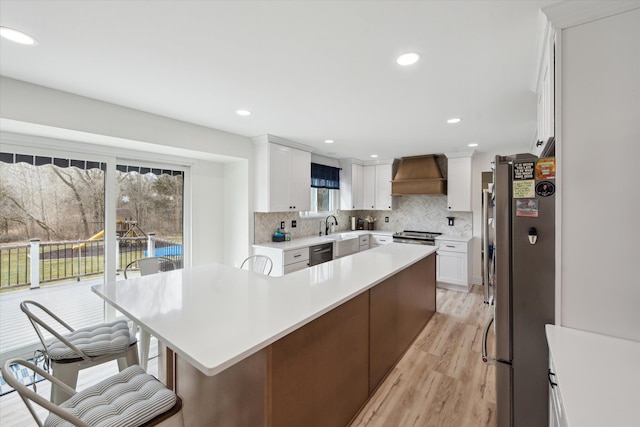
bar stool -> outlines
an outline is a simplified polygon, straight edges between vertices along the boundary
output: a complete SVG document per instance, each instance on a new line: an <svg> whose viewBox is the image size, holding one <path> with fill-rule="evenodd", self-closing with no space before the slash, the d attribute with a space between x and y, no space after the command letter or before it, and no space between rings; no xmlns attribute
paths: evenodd
<svg viewBox="0 0 640 427"><path fill-rule="evenodd" d="M139 271L140 276L144 276L161 272L171 271L178 268L176 262L169 258L165 257L147 257L135 260L131 262L125 267L124 274L125 279L128 279L128 274L135 270ZM139 350L140 365L146 370L148 364L151 334L140 326L140 352ZM134 335L138 329L138 325L132 321L132 331Z"/></svg>
<svg viewBox="0 0 640 427"><path fill-rule="evenodd" d="M148 374L138 365L131 366L113 376L106 379L79 392L71 388L39 367L23 359L10 359L2 366L3 376L7 383L18 392L39 427L48 426L68 425L65 421L79 427L106 426L121 426L134 427L145 426L183 427L182 402L180 398L152 376ZM19 365L38 374L67 393L72 397L59 404L54 404L17 380L10 367L14 365ZM31 401L49 411L49 415L43 423L36 413Z"/></svg>
<svg viewBox="0 0 640 427"><path fill-rule="evenodd" d="M245 268L251 271L266 275L270 274L272 270L273 264L272 260L268 256L264 255L254 255L248 257L244 259L240 267L241 269Z"/></svg>
<svg viewBox="0 0 640 427"><path fill-rule="evenodd" d="M27 300L20 303L20 308L27 316L35 330L41 342L45 356L51 367L53 376L73 390L76 386L79 371L100 364L117 359L120 372L128 366L138 365L137 341L135 335L130 333L127 322L123 320L110 323L104 323L75 330L48 309L38 302ZM71 397L67 390L58 386L58 382L53 382L51 392L51 401L56 405ZM54 322L68 330L69 334L63 335L38 316L31 310L30 306L36 307L49 316ZM48 343L40 327L55 337L52 341Z"/></svg>

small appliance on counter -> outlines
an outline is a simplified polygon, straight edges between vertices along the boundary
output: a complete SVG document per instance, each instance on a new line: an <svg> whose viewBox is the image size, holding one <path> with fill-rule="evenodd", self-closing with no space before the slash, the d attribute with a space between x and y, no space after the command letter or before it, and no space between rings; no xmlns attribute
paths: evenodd
<svg viewBox="0 0 640 427"><path fill-rule="evenodd" d="M285 234L280 231L280 228L278 228L276 232L273 234L272 239L273 242L281 242L285 241Z"/></svg>
<svg viewBox="0 0 640 427"><path fill-rule="evenodd" d="M364 230L365 226L364 225L364 219L359 217L358 219L357 217L357 230Z"/></svg>

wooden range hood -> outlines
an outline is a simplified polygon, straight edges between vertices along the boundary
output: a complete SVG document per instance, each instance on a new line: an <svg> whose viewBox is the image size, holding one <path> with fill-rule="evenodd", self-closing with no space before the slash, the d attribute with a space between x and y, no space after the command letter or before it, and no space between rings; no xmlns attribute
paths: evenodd
<svg viewBox="0 0 640 427"><path fill-rule="evenodd" d="M446 195L446 181L443 177L435 155L423 155L421 156L403 157L399 161L394 179L392 181L392 195Z"/></svg>

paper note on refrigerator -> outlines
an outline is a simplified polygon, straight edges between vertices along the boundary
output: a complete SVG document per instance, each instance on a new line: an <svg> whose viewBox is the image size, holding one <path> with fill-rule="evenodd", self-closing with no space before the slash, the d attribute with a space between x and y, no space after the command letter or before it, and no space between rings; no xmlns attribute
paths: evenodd
<svg viewBox="0 0 640 427"><path fill-rule="evenodd" d="M535 180L526 180L524 181L513 181L513 198L517 199L522 198L535 198Z"/></svg>

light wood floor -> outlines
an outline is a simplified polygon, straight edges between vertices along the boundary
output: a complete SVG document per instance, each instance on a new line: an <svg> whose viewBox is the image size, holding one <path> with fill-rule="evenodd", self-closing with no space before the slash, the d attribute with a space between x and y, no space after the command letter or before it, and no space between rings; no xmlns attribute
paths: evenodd
<svg viewBox="0 0 640 427"><path fill-rule="evenodd" d="M481 361L482 332L492 313L492 308L483 303L482 287L476 285L469 294L450 290L437 289L437 312L364 408L352 423L350 427L427 426L441 426L472 427L495 426L495 369Z"/></svg>
<svg viewBox="0 0 640 427"><path fill-rule="evenodd" d="M481 341L483 328L493 311L483 303L481 287L475 285L469 294L448 290L437 289L437 312L361 412L354 420L350 427L428 426L483 427L495 427L495 408L494 369L481 361ZM35 425L25 406L15 392L0 398L0 423L2 427ZM118 371L113 361L113 366L101 366L82 371L79 378L79 390ZM149 361L149 372L157 376L157 358ZM38 389L48 397L48 388Z"/></svg>

